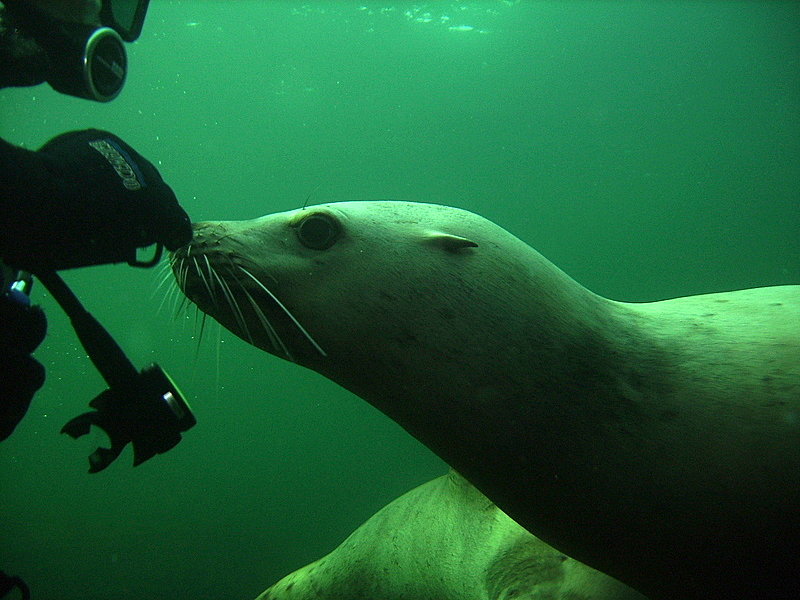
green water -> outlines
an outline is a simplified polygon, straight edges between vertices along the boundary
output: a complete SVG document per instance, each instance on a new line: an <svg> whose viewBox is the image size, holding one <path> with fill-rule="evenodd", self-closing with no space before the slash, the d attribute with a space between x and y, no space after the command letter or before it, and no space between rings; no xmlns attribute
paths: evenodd
<svg viewBox="0 0 800 600"><path fill-rule="evenodd" d="M90 125L112 130L157 164L194 220L249 218L311 202L390 198L445 203L479 212L513 231L587 287L615 299L637 301L800 281L800 4L775 2L518 2L398 4L363 2L152 1L141 40L129 47L131 70L123 95L107 106L60 96L45 87L0 91L0 136L33 149L57 133ZM72 288L140 366L158 360L179 382L193 405L199 423L175 449L132 470L130 450L101 474L87 475L87 455L102 438L75 441L57 432L104 387L60 311L40 287L33 294L48 312L50 333L36 354L49 377L15 434L0 446L0 568L25 578L38 600L250 599L283 575L331 550L380 506L445 470L441 462L373 408L318 376L260 352L210 326L198 344L194 312L176 312L156 288L157 274L114 265L64 273Z"/></svg>

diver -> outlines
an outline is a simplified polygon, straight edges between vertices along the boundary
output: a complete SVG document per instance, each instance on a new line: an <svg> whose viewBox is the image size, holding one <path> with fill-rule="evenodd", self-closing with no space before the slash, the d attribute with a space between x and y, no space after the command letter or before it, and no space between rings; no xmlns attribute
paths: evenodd
<svg viewBox="0 0 800 600"><path fill-rule="evenodd" d="M134 446L134 466L174 446L195 420L176 386L156 364L137 371L104 328L86 311L57 274L58 270L122 262L137 266L152 266L160 257L163 247L173 251L191 241L191 221L155 167L121 139L106 131L92 129L65 133L50 140L36 152L0 140L0 387L0 442L9 436L23 417L36 391L45 383L45 368L31 355L46 335L46 318L40 307L30 303L30 288L35 279L49 291L67 313L82 344L110 387L89 403L93 410L70 421L61 431L75 437L88 433L91 424L106 430L112 448L99 448L89 458L91 473L104 469L129 442ZM61 93L102 102L113 100L122 89L128 69L124 44L139 37L149 0L0 0L0 88L37 85L46 82ZM0 598L17 588L24 598L30 596L25 583L0 571ZM152 261L140 261L136 250L154 245L156 250Z"/></svg>

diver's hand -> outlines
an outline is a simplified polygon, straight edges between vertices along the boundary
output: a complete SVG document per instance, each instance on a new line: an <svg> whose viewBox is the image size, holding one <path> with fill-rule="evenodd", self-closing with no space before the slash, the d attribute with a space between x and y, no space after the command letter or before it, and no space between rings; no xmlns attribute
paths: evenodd
<svg viewBox="0 0 800 600"><path fill-rule="evenodd" d="M16 149L29 155L20 157L26 173L6 176L10 165L0 165L2 193L15 201L3 200L3 221L0 225L0 256L8 265L34 273L100 264L135 261L137 249L159 242L172 251L189 242L192 234L189 217L179 204L171 188L164 182L155 167L119 138L105 131L85 130L62 134L49 141L37 153Z"/></svg>
<svg viewBox="0 0 800 600"><path fill-rule="evenodd" d="M76 196L88 210L102 210L111 221L105 231L133 249L159 243L173 251L191 241L192 229L188 214L179 206L176 196L153 165L117 136L105 131L91 129L62 134L50 140L39 151L77 183Z"/></svg>

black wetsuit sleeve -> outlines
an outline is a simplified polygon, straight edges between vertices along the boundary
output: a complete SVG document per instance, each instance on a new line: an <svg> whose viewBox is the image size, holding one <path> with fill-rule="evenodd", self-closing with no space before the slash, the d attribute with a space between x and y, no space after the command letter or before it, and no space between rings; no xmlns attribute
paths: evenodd
<svg viewBox="0 0 800 600"><path fill-rule="evenodd" d="M19 250L34 242L38 245L55 244L59 236L58 225L63 225L68 218L75 191L65 177L47 157L39 153L13 145L4 140L0 140L0 259L12 266L23 267L27 265L13 264L18 260Z"/></svg>
<svg viewBox="0 0 800 600"><path fill-rule="evenodd" d="M43 190L47 185L41 180L46 177L42 157L36 152L12 145L4 140L0 139L0 215L5 218L14 209L29 202L31 198L37 194L37 190Z"/></svg>

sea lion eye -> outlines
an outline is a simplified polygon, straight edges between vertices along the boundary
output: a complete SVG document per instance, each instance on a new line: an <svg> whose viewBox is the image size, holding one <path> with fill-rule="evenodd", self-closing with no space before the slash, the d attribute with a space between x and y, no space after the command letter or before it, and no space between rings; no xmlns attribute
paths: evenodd
<svg viewBox="0 0 800 600"><path fill-rule="evenodd" d="M309 215L297 225L297 234L300 241L304 246L316 250L326 250L332 246L340 234L341 228L337 221L328 215L321 213Z"/></svg>

